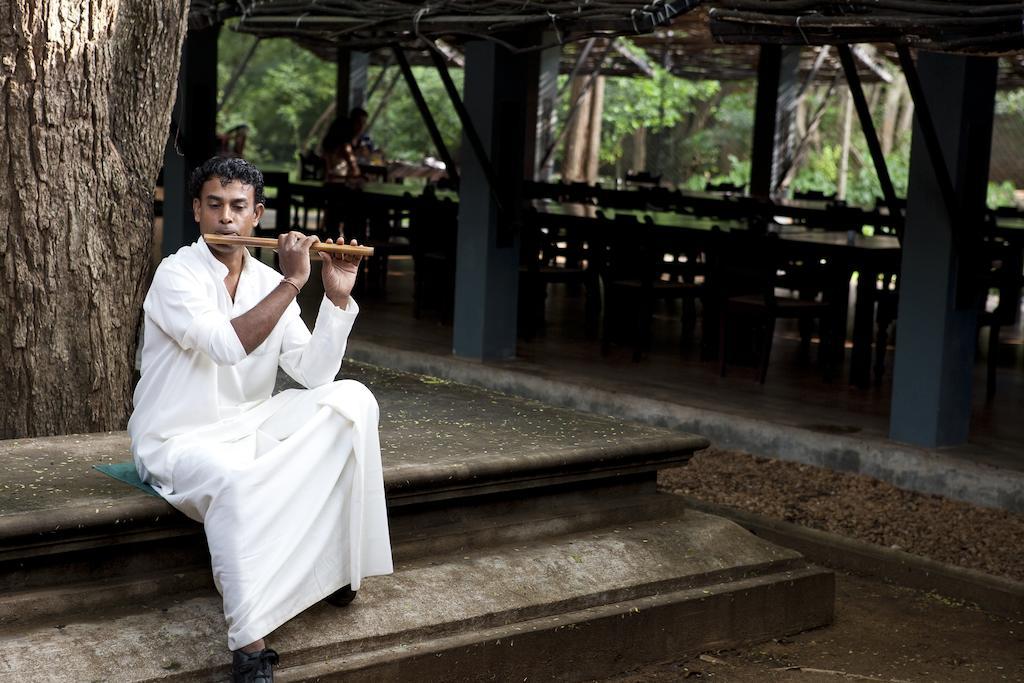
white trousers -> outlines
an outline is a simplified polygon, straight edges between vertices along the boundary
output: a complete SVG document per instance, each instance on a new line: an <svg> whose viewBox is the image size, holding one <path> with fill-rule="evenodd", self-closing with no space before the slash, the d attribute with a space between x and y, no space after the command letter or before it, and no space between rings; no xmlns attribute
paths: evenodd
<svg viewBox="0 0 1024 683"><path fill-rule="evenodd" d="M205 526L216 586L222 595L230 649L234 650L261 639L289 619L347 584L358 590L362 577L392 573L393 569L387 520L378 432L378 406L370 391L357 381L343 380L310 390L295 389L281 392L251 411L251 429L239 429L246 416L232 418L222 431L215 424L187 437L188 446L178 450L173 467L173 491L163 496L175 507Z"/></svg>

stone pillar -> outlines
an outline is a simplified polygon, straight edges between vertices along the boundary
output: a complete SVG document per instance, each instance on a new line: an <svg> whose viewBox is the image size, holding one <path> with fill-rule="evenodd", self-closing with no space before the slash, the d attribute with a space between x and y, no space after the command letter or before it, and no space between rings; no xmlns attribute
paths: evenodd
<svg viewBox="0 0 1024 683"><path fill-rule="evenodd" d="M995 58L919 53L917 70L955 191L954 201L960 205L960 225L942 200L939 181L916 116L914 124L898 310L898 338L895 358L890 430L892 440L928 447L962 444L968 439L977 328L975 308L958 299L963 254L957 249L954 232L959 230L968 244L981 225L985 206L997 70Z"/></svg>
<svg viewBox="0 0 1024 683"><path fill-rule="evenodd" d="M490 40L467 43L465 57L464 102L495 173L501 207L500 212L479 161L465 135L461 147L461 176L453 346L455 355L481 360L510 358L515 356L519 251L516 225L523 180L533 175L537 107L538 57L535 53L516 55Z"/></svg>
<svg viewBox="0 0 1024 683"><path fill-rule="evenodd" d="M195 241L199 235L199 228L193 218L192 203L188 193L188 180L193 170L216 153L217 69L217 46L219 26L189 31L183 45L176 100L172 116L172 128L164 153L164 202L162 254L166 256Z"/></svg>

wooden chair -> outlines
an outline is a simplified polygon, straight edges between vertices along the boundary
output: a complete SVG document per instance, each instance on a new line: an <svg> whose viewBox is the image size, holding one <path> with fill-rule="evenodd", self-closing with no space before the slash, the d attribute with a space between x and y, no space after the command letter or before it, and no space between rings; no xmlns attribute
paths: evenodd
<svg viewBox="0 0 1024 683"><path fill-rule="evenodd" d="M876 386L881 385L885 370L885 360L892 327L897 317L899 294L899 272L883 273L880 278L880 282L873 292L876 306L875 315L876 333L874 347L873 377Z"/></svg>
<svg viewBox="0 0 1024 683"><path fill-rule="evenodd" d="M294 185L291 189L291 202L290 229L295 230L320 232L325 221L327 210L327 190L323 188L310 189Z"/></svg>
<svg viewBox="0 0 1024 683"><path fill-rule="evenodd" d="M977 325L979 332L985 327L989 328L988 340L986 352L986 400L991 401L996 393L1000 333L1004 325L1013 325L1016 318L1021 290L1024 285L1024 277L1021 247L996 239L987 239L984 245L983 271L980 278ZM998 290L998 303L992 311L987 310L988 295L991 290Z"/></svg>
<svg viewBox="0 0 1024 683"><path fill-rule="evenodd" d="M777 266L782 258L777 235L771 234L762 235L738 231L723 234L713 277L713 286L719 305L719 353L720 375L724 377L726 373L729 347L728 336L730 325L736 320L745 318L753 321L757 344L758 358L757 379L762 385L766 379L776 320L783 318L803 320L819 319L821 334L820 357L826 379L831 379L835 354L834 345L841 329L839 322L840 307L834 303L775 296Z"/></svg>
<svg viewBox="0 0 1024 683"><path fill-rule="evenodd" d="M319 155L312 149L304 153L300 152L299 156L300 164L300 180L324 180L325 176L325 163L323 157Z"/></svg>
<svg viewBox="0 0 1024 683"><path fill-rule="evenodd" d="M618 332L627 329L633 331L633 360L638 361L651 344L651 333L655 304L659 301L680 299L692 305L694 299L703 297L705 293L704 285L681 276L665 264L664 254L677 252L679 248L663 235L658 234L651 222L639 222L634 215L620 214L612 221L604 220L603 234L595 241L599 251L596 257L604 290L604 326L602 338L602 352L607 353L613 340L621 338ZM684 319L683 330L685 339L688 325Z"/></svg>
<svg viewBox="0 0 1024 683"><path fill-rule="evenodd" d="M409 233L410 229L412 197L410 193L405 193L403 197L376 196L367 205L366 233L361 243L374 248L375 252L373 256L366 260L365 280L370 291L384 293L386 288L389 260L391 256L412 255L412 250Z"/></svg>
<svg viewBox="0 0 1024 683"><path fill-rule="evenodd" d="M600 283L591 257L594 246L576 226L556 215L540 214L532 209L526 212L521 237L521 259L519 273L519 328L525 339L531 339L545 322L545 308L548 285L557 283L583 287L586 293L585 316L586 334L596 334L600 308Z"/></svg>
<svg viewBox="0 0 1024 683"><path fill-rule="evenodd" d="M985 328L989 328L986 351L986 400L991 401L996 393L1000 333L1004 325L1013 325L1024 281L1023 262L1021 248L998 240L985 241L983 249L983 263L976 307L978 332ZM876 318L877 330L875 343L874 374L875 384L880 384L885 372L885 355L892 328L896 323L899 300L898 274L885 274L882 288L876 291L877 307ZM999 290L998 304L992 311L987 310L988 295L991 290ZM896 286L888 286L893 281Z"/></svg>

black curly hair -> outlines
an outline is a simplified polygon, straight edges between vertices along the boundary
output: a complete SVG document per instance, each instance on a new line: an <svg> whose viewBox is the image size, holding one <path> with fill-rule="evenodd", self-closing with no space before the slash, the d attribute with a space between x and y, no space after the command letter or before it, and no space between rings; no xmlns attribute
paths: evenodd
<svg viewBox="0 0 1024 683"><path fill-rule="evenodd" d="M253 186L256 204L265 204L264 189L264 180L261 171L246 160L239 158L228 158L215 156L209 159L193 171L189 183L189 191L192 199L201 199L200 195L202 187L207 180L218 176L223 186L234 179L245 185Z"/></svg>

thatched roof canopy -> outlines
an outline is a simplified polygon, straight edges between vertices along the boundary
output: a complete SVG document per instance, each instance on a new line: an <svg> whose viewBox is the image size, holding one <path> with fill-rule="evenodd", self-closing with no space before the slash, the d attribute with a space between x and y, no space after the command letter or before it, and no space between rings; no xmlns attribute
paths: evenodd
<svg viewBox="0 0 1024 683"><path fill-rule="evenodd" d="M818 46L847 42L875 44L860 55L861 75L867 81L885 80L885 73L899 64L892 43L924 48L989 53L1024 49L1024 0L990 0L986 3L942 0L691 0L679 2L565 1L540 2L503 0L424 3L411 0L252 0L246 1L192 0L190 23L197 27L236 18L235 29L261 37L288 37L327 60L334 60L339 46L370 51L375 64L390 61L390 51L374 49L402 43L412 64L432 65L423 38L457 54L465 41L485 37L501 40L518 29L550 29L549 39L562 44L562 73L571 72L587 39L597 39L578 67L582 73L600 72L609 76L645 76L658 64L677 76L690 79L741 80L755 78L759 44L772 43ZM1024 85L1024 52L1001 59L1000 88ZM842 71L834 50L817 65L815 78L828 83ZM805 49L800 72L809 74L817 59L817 50ZM625 35L639 51L621 50L621 41L608 49L610 39ZM540 43L517 48L545 47Z"/></svg>
<svg viewBox="0 0 1024 683"><path fill-rule="evenodd" d="M287 36L307 44L322 43L360 49L368 49L427 38L488 38L498 40L513 33L528 30L552 29L561 44L597 35L641 34L669 24L674 18L696 6L701 0L655 0L648 2L617 0L551 0L543 2L525 0L438 0L431 2L408 0L256 0L229 2L214 0L193 0L189 19L193 26L202 26L234 17L239 17L239 30L265 37Z"/></svg>
<svg viewBox="0 0 1024 683"><path fill-rule="evenodd" d="M866 43L886 43L936 51L982 54L1006 54L1024 49L1024 3L1020 0L715 0L709 3L710 28L715 40L725 43L759 44L770 43L813 45Z"/></svg>

